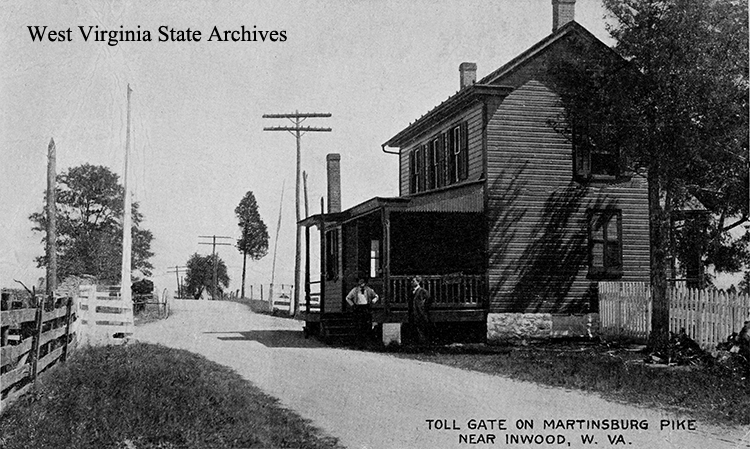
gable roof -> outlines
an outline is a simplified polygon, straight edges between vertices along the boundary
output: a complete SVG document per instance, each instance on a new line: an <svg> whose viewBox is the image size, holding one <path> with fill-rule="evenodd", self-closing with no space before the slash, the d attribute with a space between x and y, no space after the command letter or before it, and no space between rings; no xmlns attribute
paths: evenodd
<svg viewBox="0 0 750 449"><path fill-rule="evenodd" d="M619 55L590 32L586 28L574 21L566 23L566 24L508 62L488 75L481 79L478 83L482 84L497 83L502 81L502 79L519 67L555 43L570 35L576 35L595 45L599 46L606 51L619 58Z"/></svg>
<svg viewBox="0 0 750 449"><path fill-rule="evenodd" d="M549 47L567 36L576 35L604 49L619 58L616 52L575 21L571 21L561 27L473 85L461 89L387 141L382 146L383 151L388 152L385 147L398 147L425 131L438 120L445 118L456 112L460 108L473 101L487 95L504 96L508 95L514 88L502 85L503 80L517 68L523 65Z"/></svg>

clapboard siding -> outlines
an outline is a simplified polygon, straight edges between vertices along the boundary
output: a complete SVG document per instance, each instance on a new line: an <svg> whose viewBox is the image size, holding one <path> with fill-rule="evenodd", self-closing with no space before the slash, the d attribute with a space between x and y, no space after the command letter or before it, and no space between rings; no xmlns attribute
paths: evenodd
<svg viewBox="0 0 750 449"><path fill-rule="evenodd" d="M409 154L414 148L425 145L439 133L444 133L454 126L464 121L468 123L468 162L469 166L467 182L479 180L484 172L483 149L483 105L480 102L449 120L443 121L417 137L408 144L401 148L400 153L399 187L401 196L409 195L409 177L410 173L409 164Z"/></svg>
<svg viewBox="0 0 750 449"><path fill-rule="evenodd" d="M342 227L334 227L326 229L326 231L337 229L336 237L338 240L338 269L334 279L327 279L325 272L322 277L324 284L324 298L323 302L324 312L341 312L343 304L341 300L343 288L342 282L343 274L343 252ZM323 252L322 257L324 262L327 254Z"/></svg>
<svg viewBox="0 0 750 449"><path fill-rule="evenodd" d="M405 149L401 149L399 156L399 196L404 196L409 194L409 152Z"/></svg>
<svg viewBox="0 0 750 449"><path fill-rule="evenodd" d="M615 184L580 184L573 180L572 147L568 139L557 131L563 113L558 96L540 82L532 80L522 85L488 113L487 134L487 198L490 312L534 312L573 313L591 311L596 307L595 296L596 279L588 279L588 208L612 207L622 211L623 281L649 281L649 245L646 180L637 177Z"/></svg>

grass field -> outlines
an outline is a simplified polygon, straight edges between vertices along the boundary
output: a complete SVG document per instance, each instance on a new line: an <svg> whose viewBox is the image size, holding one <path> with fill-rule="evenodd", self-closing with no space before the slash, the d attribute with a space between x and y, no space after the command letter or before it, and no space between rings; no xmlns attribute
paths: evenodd
<svg viewBox="0 0 750 449"><path fill-rule="evenodd" d="M136 343L127 345L81 349L64 364L42 374L33 390L14 404L0 419L0 448L310 448L339 448L335 439L325 436L296 414L280 407L276 400L266 395L231 370L192 353L149 344Z"/></svg>
<svg viewBox="0 0 750 449"><path fill-rule="evenodd" d="M706 365L690 367L659 367L642 363L644 354L624 348L590 343L549 343L541 345L496 347L479 345L469 346L405 349L395 352L401 357L421 360L558 387L594 392L608 399L674 411L713 423L731 425L750 425L750 380L719 366Z"/></svg>

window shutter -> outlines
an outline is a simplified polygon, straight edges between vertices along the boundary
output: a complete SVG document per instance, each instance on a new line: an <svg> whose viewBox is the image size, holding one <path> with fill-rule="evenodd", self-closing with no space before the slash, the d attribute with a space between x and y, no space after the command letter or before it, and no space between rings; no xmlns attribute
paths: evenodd
<svg viewBox="0 0 750 449"><path fill-rule="evenodd" d="M467 179L469 170L468 169L469 158L468 157L468 122L462 122L460 130L461 139L460 146L461 144L460 165L461 169L459 173L459 178L463 180Z"/></svg>
<svg viewBox="0 0 750 449"><path fill-rule="evenodd" d="M438 183L439 187L443 187L446 183L446 167L445 140L445 135L440 133L437 137L437 141L436 143L439 160L438 169Z"/></svg>
<svg viewBox="0 0 750 449"><path fill-rule="evenodd" d="M447 184L451 184L455 182L455 172L456 168L455 164L456 160L454 152L456 143L454 136L453 128L450 128L447 134L447 147L446 152L448 163Z"/></svg>
<svg viewBox="0 0 750 449"><path fill-rule="evenodd" d="M410 186L409 190L411 194L416 193L416 176L417 170L415 157L416 149L409 152L409 170Z"/></svg>
<svg viewBox="0 0 750 449"><path fill-rule="evenodd" d="M422 188L421 180L422 176L421 172L422 170L422 156L420 147L415 148L415 165L416 169L415 180L416 187L415 189L415 193L420 192Z"/></svg>
<svg viewBox="0 0 750 449"><path fill-rule="evenodd" d="M429 168L428 163L427 146L422 144L421 149L422 167L423 167L421 176L422 178L422 191L426 191L429 182L428 177L429 179Z"/></svg>

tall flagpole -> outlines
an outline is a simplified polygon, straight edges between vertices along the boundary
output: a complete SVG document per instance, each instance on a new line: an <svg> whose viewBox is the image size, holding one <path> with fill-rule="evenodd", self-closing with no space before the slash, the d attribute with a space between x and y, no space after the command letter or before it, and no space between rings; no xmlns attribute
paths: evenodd
<svg viewBox="0 0 750 449"><path fill-rule="evenodd" d="M127 90L127 121L124 170L123 181L124 190L123 231L123 245L122 260L121 283L121 297L125 305L132 305L132 297L131 286L132 280L131 276L132 244L132 235L131 198L128 185L128 172L130 144L131 110L131 89L128 83Z"/></svg>

